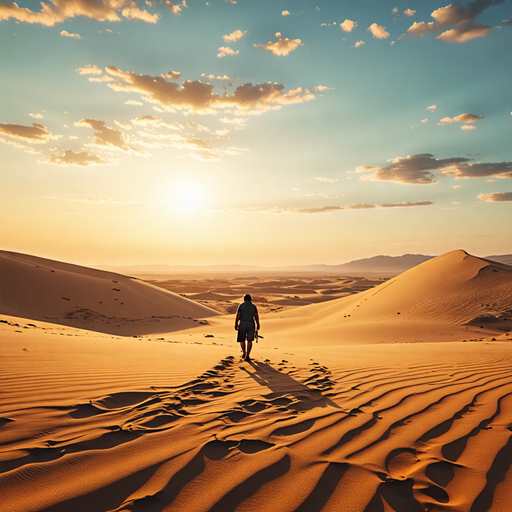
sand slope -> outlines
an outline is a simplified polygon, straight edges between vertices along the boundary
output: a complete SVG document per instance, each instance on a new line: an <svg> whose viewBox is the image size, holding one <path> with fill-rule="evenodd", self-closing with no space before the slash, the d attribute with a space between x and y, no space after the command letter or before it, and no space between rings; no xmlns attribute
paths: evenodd
<svg viewBox="0 0 512 512"><path fill-rule="evenodd" d="M238 361L236 349L113 339L110 347L106 336L43 324L32 327L8 319L0 327L3 343L0 380L0 497L3 512L99 512L216 511L339 512L421 512L428 511L505 512L512 506L512 353L508 342L459 343L347 347L293 355L262 349L253 364Z"/></svg>
<svg viewBox="0 0 512 512"><path fill-rule="evenodd" d="M429 260L376 287L352 296L283 312L276 315L267 315L262 322L262 329L271 337L284 343L292 337L294 344L303 345L377 342L410 341L450 341L512 330L512 267L474 257L461 250L456 250Z"/></svg>
<svg viewBox="0 0 512 512"><path fill-rule="evenodd" d="M216 311L173 293L132 278L113 273L12 252L0 251L0 313L100 331L108 333L131 335L159 332L168 332L193 326L199 319L219 315Z"/></svg>

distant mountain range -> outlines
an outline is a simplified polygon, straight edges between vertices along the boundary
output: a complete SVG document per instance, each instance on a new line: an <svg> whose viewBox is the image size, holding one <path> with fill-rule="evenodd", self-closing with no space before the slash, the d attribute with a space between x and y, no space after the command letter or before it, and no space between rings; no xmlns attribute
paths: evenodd
<svg viewBox="0 0 512 512"><path fill-rule="evenodd" d="M391 274L396 275L435 257L421 254L406 254L401 256L386 256L382 255L351 261L347 263L336 265L326 265L322 264L312 265L271 267L255 266L246 266L237 264L229 265L209 265L203 266L181 265L161 265L107 266L99 266L99 268L133 276L162 276L168 274L231 274L235 273L239 274L284 273L302 273L343 275L361 273ZM512 254L507 255L494 255L485 257L485 259L512 266Z"/></svg>

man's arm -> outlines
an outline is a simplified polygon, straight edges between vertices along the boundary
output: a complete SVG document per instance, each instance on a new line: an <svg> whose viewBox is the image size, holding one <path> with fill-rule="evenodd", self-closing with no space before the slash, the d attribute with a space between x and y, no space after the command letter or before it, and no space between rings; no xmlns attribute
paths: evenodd
<svg viewBox="0 0 512 512"><path fill-rule="evenodd" d="M256 322L256 324L257 330L260 330L260 328L259 315L257 309L256 312L254 314L254 318Z"/></svg>
<svg viewBox="0 0 512 512"><path fill-rule="evenodd" d="M238 330L239 323L241 314L239 310L236 315L235 322L235 330Z"/></svg>

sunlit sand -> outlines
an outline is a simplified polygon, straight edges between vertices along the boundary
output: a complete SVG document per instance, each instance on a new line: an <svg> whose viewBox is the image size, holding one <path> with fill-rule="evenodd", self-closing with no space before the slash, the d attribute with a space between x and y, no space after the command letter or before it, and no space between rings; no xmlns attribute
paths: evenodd
<svg viewBox="0 0 512 512"><path fill-rule="evenodd" d="M117 274L1 251L0 333L2 340L0 384L0 501L5 511L282 511L419 512L424 511L501 512L512 510L512 267L452 251L391 278L349 276L244 278L153 279L151 284ZM242 362L235 338L233 308L249 290L260 310L263 339L254 346L252 363Z"/></svg>

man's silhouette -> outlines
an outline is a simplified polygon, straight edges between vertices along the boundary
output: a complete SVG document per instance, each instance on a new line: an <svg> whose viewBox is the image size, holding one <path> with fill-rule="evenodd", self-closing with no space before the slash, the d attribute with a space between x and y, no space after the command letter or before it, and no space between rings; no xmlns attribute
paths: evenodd
<svg viewBox="0 0 512 512"><path fill-rule="evenodd" d="M235 328L238 332L237 338L237 342L241 344L242 354L242 358L246 361L250 361L250 354L255 334L255 321L258 331L260 327L259 317L257 307L251 301L251 295L247 294L244 297L244 302L240 303L238 307L235 322ZM247 351L245 342L247 338Z"/></svg>

